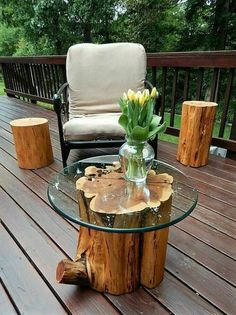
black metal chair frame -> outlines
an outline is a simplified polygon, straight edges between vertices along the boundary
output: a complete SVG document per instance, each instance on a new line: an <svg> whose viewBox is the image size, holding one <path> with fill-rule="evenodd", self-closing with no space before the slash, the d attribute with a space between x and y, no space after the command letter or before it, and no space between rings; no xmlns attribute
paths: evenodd
<svg viewBox="0 0 236 315"><path fill-rule="evenodd" d="M64 140L63 123L63 114L66 120L65 122L69 120L69 112L68 89L68 83L64 83L57 92L54 96L53 101L54 109L57 115L59 133L61 150L63 164L63 168L67 166L67 160L71 149L94 148L118 147L122 145L125 141L125 139L107 140L91 140L87 141L83 140ZM156 138L150 142L153 147L156 157L158 141L157 142L157 135ZM160 96L157 100L155 108L155 112L158 113L160 106ZM151 83L145 80L145 84L151 89L152 87Z"/></svg>

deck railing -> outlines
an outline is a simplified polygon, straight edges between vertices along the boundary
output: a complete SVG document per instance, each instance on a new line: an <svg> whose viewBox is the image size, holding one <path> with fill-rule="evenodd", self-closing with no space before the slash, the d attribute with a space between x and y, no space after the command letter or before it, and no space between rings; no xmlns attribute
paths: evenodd
<svg viewBox="0 0 236 315"><path fill-rule="evenodd" d="M236 83L234 79L235 75L236 61L236 51L217 51L213 52L195 52L153 53L147 55L148 78L152 81L153 85L157 86L161 92L162 98L161 115L170 122L167 129L167 133L175 136L179 136L179 130L176 126L176 120L181 112L181 105L184 100L203 100L214 101L219 104L217 119L220 122L218 136L212 138L212 144L224 148L228 149L228 154L235 157L236 147ZM51 103L53 95L66 80L66 73L65 68L66 56L41 56L39 57L0 57L0 61L7 95L27 98L33 102L40 101ZM229 139L225 139L224 136L226 125L230 127L230 132Z"/></svg>

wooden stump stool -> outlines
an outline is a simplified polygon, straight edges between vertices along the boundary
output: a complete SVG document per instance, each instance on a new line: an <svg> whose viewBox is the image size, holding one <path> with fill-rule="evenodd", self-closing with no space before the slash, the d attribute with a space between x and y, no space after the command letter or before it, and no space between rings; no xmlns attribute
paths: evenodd
<svg viewBox="0 0 236 315"><path fill-rule="evenodd" d="M179 140L177 156L177 160L181 162L182 164L194 167L198 167L206 165L208 161L209 149L212 137L213 126L215 117L217 103L212 102L196 101L186 101L183 103L182 110L181 123Z"/></svg>
<svg viewBox="0 0 236 315"><path fill-rule="evenodd" d="M48 165L53 162L53 155L50 137L49 131L48 120L44 118L24 118L20 119L14 120L10 123L13 133L17 156L18 164L20 168L29 169L35 169L43 167Z"/></svg>

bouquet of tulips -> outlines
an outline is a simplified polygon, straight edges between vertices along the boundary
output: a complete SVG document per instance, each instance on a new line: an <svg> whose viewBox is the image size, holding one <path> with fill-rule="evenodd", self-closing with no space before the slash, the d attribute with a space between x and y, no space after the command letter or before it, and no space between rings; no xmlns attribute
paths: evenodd
<svg viewBox="0 0 236 315"><path fill-rule="evenodd" d="M154 138L157 133L164 132L166 128L166 122L160 125L161 117L154 114L154 108L158 94L155 86L150 93L148 89L146 89L142 92L137 92L136 94L133 90L128 90L128 94L124 93L123 97L120 99L119 103L122 113L119 119L119 123L125 130L127 139L134 140L145 141Z"/></svg>
<svg viewBox="0 0 236 315"><path fill-rule="evenodd" d="M126 177L127 178L132 181L141 182L146 179L147 173L151 166L154 156L154 152L152 148L150 154L150 145L146 143L148 139L154 139L156 134L165 131L166 127L166 123L165 122L160 125L161 117L154 114L154 109L158 93L154 87L150 93L146 88L143 92L135 92L131 90L124 94L119 103L122 113L119 119L119 124L125 129L127 143L122 146L119 151L121 164Z"/></svg>

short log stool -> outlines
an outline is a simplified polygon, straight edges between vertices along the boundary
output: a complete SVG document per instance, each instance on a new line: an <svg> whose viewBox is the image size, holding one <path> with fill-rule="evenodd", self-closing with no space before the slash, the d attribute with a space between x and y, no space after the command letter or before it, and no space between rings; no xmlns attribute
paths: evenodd
<svg viewBox="0 0 236 315"><path fill-rule="evenodd" d="M53 162L53 155L50 137L49 131L48 120L44 118L24 118L11 121L10 123L13 133L17 156L18 164L20 168L29 169L35 169L43 167L48 165Z"/></svg>
<svg viewBox="0 0 236 315"><path fill-rule="evenodd" d="M209 151L212 135L213 127L215 116L217 103L212 102L198 101L184 101L182 108L181 124L179 140L177 156L177 160L181 162L182 164L194 167L198 167L206 165L208 161Z"/></svg>

